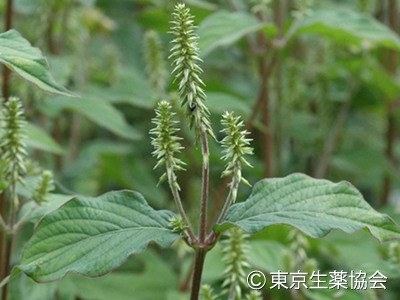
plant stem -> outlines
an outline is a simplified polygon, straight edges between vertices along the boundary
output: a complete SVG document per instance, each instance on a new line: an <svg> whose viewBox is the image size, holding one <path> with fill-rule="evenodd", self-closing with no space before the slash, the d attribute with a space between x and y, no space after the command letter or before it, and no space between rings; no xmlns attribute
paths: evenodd
<svg viewBox="0 0 400 300"><path fill-rule="evenodd" d="M351 101L352 97L352 93L351 92L346 100L342 105L336 120L332 133L327 140L325 144L323 154L314 175L317 178L325 178L329 165L331 157L336 147L337 142L344 127L350 108Z"/></svg>
<svg viewBox="0 0 400 300"><path fill-rule="evenodd" d="M201 281L204 264L206 254L206 250L202 248L200 248L196 250L196 255L195 259L194 272L192 282L191 295L190 299L193 300L198 300L199 298L199 294L201 285Z"/></svg>
<svg viewBox="0 0 400 300"><path fill-rule="evenodd" d="M55 140L59 145L63 145L63 135L61 125L61 116L63 115L60 115L54 118L53 129L52 135ZM63 158L61 154L56 154L54 155L55 159L55 168L57 171L61 171L63 167Z"/></svg>
<svg viewBox="0 0 400 300"><path fill-rule="evenodd" d="M2 281L7 275L5 267L6 263L7 236L6 232L0 231L0 281ZM2 95L4 99L4 102L8 101L10 94L10 77L11 73L9 69L5 66L3 66L3 76ZM5 31L9 30L12 26L13 16L13 0L7 0L5 10L5 20L4 27ZM4 190L0 195L0 218L6 219L7 211L7 198L6 193ZM7 288L4 286L2 294L6 289L5 293L7 293ZM3 296L2 299L6 299Z"/></svg>
<svg viewBox="0 0 400 300"><path fill-rule="evenodd" d="M169 182L170 189L180 214L185 223L187 227L187 231L191 240L191 242L195 242L197 240L193 231L190 223L184 209L177 187L177 179L175 173L173 172L168 171L169 169L173 169L171 167L167 165L168 182Z"/></svg>
<svg viewBox="0 0 400 300"><path fill-rule="evenodd" d="M4 250L3 263L4 263L3 267L3 271L4 277L11 272L11 265L12 259L13 249L15 242L15 238L14 225L18 208L18 202L19 204L18 197L16 191L16 183L14 182L11 187L11 198L8 224L11 231L9 234L4 234L4 247L3 252ZM2 300L7 300L8 292L8 283L6 283L2 290Z"/></svg>
<svg viewBox="0 0 400 300"><path fill-rule="evenodd" d="M2 92L3 98L4 98L6 102L7 100L10 95L10 75L11 71L5 66L3 66L3 81ZM5 14L5 20L4 27L5 31L10 30L12 26L13 16L13 0L8 0L6 1Z"/></svg>
<svg viewBox="0 0 400 300"><path fill-rule="evenodd" d="M202 176L202 189L201 196L200 211L199 234L199 241L202 245L205 240L206 231L207 223L207 205L208 201L209 181L209 151L207 135L206 130L202 126L200 136L201 134L202 157L203 157Z"/></svg>
<svg viewBox="0 0 400 300"><path fill-rule="evenodd" d="M219 216L216 223L218 224L222 222L224 219L231 204L236 200L237 192L239 184L239 180L238 180L235 175L232 179L230 186L229 192L226 200Z"/></svg>
<svg viewBox="0 0 400 300"><path fill-rule="evenodd" d="M395 111L398 99L394 99L397 101L387 101L391 103L386 104L386 120L387 124L386 131L386 147L385 151L387 162L392 166L396 165L395 151L394 151L396 135L397 131ZM397 0L390 0L388 7L389 21L389 25L392 30L397 33L398 31L398 5ZM382 206L388 204L390 192L392 187L392 178L391 174L386 173L384 176L382 186L382 192L380 202ZM390 50L389 56L385 67L391 76L395 77L397 72L398 58L398 53L394 50ZM393 100L392 98L387 100Z"/></svg>
<svg viewBox="0 0 400 300"><path fill-rule="evenodd" d="M82 117L76 113L73 113L72 118L72 124L70 128L70 134L69 155L69 161L71 162L75 162L78 156L79 152L80 137L81 129L80 131L82 121Z"/></svg>

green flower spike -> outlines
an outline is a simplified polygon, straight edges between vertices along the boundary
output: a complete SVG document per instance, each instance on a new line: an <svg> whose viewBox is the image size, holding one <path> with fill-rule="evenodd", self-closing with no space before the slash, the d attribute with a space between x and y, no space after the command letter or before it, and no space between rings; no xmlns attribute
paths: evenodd
<svg viewBox="0 0 400 300"><path fill-rule="evenodd" d="M201 286L201 292L200 290L201 298L203 300L216 300L216 298L214 294L214 292L210 285L206 284L205 284Z"/></svg>
<svg viewBox="0 0 400 300"><path fill-rule="evenodd" d="M24 129L25 121L22 104L18 98L11 97L4 105L1 120L2 118L3 135L0 144L0 151L1 149L0 159L3 167L2 172L3 172L2 176L10 186L14 186L18 181L23 182L22 177L26 170L25 163L25 158L27 154L23 140L25 137Z"/></svg>
<svg viewBox="0 0 400 300"><path fill-rule="evenodd" d="M244 124L240 119L240 117L235 117L233 113L225 112L222 117L223 117L221 123L224 128L220 131L226 134L225 138L221 142L223 149L222 153L223 153L222 159L227 162L226 167L222 174L222 177L231 176L236 178L238 182L243 182L248 185L250 185L247 180L243 178L241 173L242 165L252 167L250 163L243 156L253 154L253 149L249 146L251 139L246 137L249 133L245 130L243 130Z"/></svg>
<svg viewBox="0 0 400 300"><path fill-rule="evenodd" d="M167 81L167 72L164 59L163 51L163 47L160 39L157 33L151 30L145 34L144 48L145 54L146 70L148 74L150 83L152 87L156 90L158 98L161 98L165 93Z"/></svg>
<svg viewBox="0 0 400 300"><path fill-rule="evenodd" d="M246 287L246 274L245 270L250 267L246 259L247 250L246 240L249 236L243 232L240 228L235 227L229 231L228 235L228 239L223 241L223 249L224 255L223 259L226 265L226 268L224 272L225 279L222 285L225 294L228 294L228 299L243 299L242 291L242 287Z"/></svg>
<svg viewBox="0 0 400 300"><path fill-rule="evenodd" d="M179 122L173 120L174 113L172 111L171 105L166 101L160 101L155 111L157 116L151 122L157 126L150 131L150 134L155 136L151 142L155 149L152 153L154 157L156 157L158 161L155 167L156 168L165 164L166 171L160 178L159 184L167 179L172 180L172 184L179 190L179 186L176 181L174 173L178 170L184 170L185 163L178 158L174 157L175 153L179 153L183 148L179 142L182 139L174 134L180 130L173 126Z"/></svg>
<svg viewBox="0 0 400 300"><path fill-rule="evenodd" d="M50 191L54 189L53 179L53 175L51 171L46 170L42 173L38 184L35 189L32 197L35 202L40 205L44 203L46 197Z"/></svg>
<svg viewBox="0 0 400 300"><path fill-rule="evenodd" d="M215 139L215 136L212 129L209 117L210 113L208 109L205 105L206 96L203 88L204 84L200 77L202 70L197 63L202 62L199 56L199 50L197 44L198 36L194 33L195 27L193 24L193 17L190 13L190 10L183 4L177 4L174 11L171 32L176 38L171 42L173 45L170 56L173 60L172 66L174 67L172 72L175 76L179 84L178 89L179 95L181 99L181 105L186 110L186 114L190 121L190 127L195 127L198 136L200 131L204 130Z"/></svg>

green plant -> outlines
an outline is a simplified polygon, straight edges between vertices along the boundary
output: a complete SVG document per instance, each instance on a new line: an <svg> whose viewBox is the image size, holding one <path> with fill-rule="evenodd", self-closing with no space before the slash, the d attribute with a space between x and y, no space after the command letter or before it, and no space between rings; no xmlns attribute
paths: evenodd
<svg viewBox="0 0 400 300"><path fill-rule="evenodd" d="M364 200L361 194L351 185L343 182L336 184L325 180L315 179L302 174L294 174L284 178L265 179L254 185L252 193L245 202L235 203L240 182L247 182L242 175L242 166L249 165L245 156L252 153L243 122L231 113L224 113L222 123L225 136L221 141L226 167L221 175L231 178L225 203L211 231L206 232L209 182L209 157L208 136L215 138L210 119L210 113L206 105L197 46L192 17L185 5L176 5L172 32L176 36L171 55L181 103L190 125L194 130L202 151L202 174L200 214L197 236L183 206L176 171L183 171L184 163L177 157L182 149L171 106L165 101L159 102L154 120L155 127L151 132L158 162L156 166L165 167L165 172L159 180L167 180L179 212L179 216L169 211L158 211L149 206L141 194L129 191L111 192L95 198L77 196L60 208L46 216L39 224L33 237L27 245L22 261L13 271L11 277L23 272L38 282L44 282L62 278L68 271L74 271L90 276L103 275L123 262L129 254L141 252L151 240L163 247L169 246L175 241L182 238L194 250L196 258L192 287L192 299L198 299L205 256L211 251L225 231L231 228L239 227L249 233L255 233L270 225L283 223L293 225L315 239L322 237L335 227L349 233L365 228L380 241L400 238L400 228L387 217L374 211ZM236 277L243 275L242 262L236 262L228 257L230 268L227 272L229 277L228 283L234 292L242 279ZM205 289L206 298L213 299L212 291ZM248 297L252 299L258 295L252 294ZM238 233L236 228L233 234Z"/></svg>

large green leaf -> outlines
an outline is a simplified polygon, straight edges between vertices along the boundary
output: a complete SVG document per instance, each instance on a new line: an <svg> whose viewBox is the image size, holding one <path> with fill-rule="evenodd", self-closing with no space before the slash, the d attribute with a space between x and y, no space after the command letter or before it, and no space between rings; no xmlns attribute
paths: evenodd
<svg viewBox="0 0 400 300"><path fill-rule="evenodd" d="M215 226L215 231L220 232L235 225L250 233L257 232L270 225L282 223L296 227L311 237L318 238L322 237L334 229L340 229L348 233L352 233L360 229L365 228L380 241L400 238L400 227L396 224L386 215L376 212L363 198L359 191L347 182L333 183L327 180L315 179L303 174L293 174L283 178L264 179L255 185L250 196L246 201L232 205L223 223Z"/></svg>
<svg viewBox="0 0 400 300"><path fill-rule="evenodd" d="M169 246L182 236L171 231L168 220L175 215L169 211L157 211L150 207L141 194L130 191L119 191L108 193L96 198L86 197L77 197L68 202L60 208L44 217L38 225L32 238L28 243L24 252L21 263L14 271L12 277L22 271L38 282L52 281L63 277L67 272L72 271L88 276L101 276L121 264L129 255L143 251L152 240L162 247Z"/></svg>
<svg viewBox="0 0 400 300"><path fill-rule="evenodd" d="M10 30L0 35L0 62L5 64L6 66L15 71L23 78L33 83L45 91L66 96L74 96L72 93L57 83L55 81L50 73L48 64L39 49L35 48L15 30Z"/></svg>
<svg viewBox="0 0 400 300"><path fill-rule="evenodd" d="M198 34L201 38L199 40L199 46L202 57L206 55L219 46L226 46L235 42L247 34L259 30L263 25L252 15L239 12L221 11L214 13L208 17L199 25Z"/></svg>
<svg viewBox="0 0 400 300"><path fill-rule="evenodd" d="M227 111L234 111L241 114L243 116L249 115L250 111L250 105L245 102L241 99L232 95L224 93L215 92L211 92L207 94L207 104L211 112L217 114L221 114Z"/></svg>
<svg viewBox="0 0 400 300"><path fill-rule="evenodd" d="M25 127L26 135L26 141L27 145L33 148L53 153L59 154L63 154L64 152L63 148L50 136L41 128L32 123L26 123Z"/></svg>
<svg viewBox="0 0 400 300"><path fill-rule="evenodd" d="M380 23L372 17L351 10L335 7L331 9L321 9L314 11L311 15L300 22L298 29L298 33L315 33L324 35L340 43L347 44L356 44L362 41L367 41L375 45L390 47L400 49L400 40L398 36L386 26Z"/></svg>
<svg viewBox="0 0 400 300"><path fill-rule="evenodd" d="M55 97L46 102L46 109L53 113L57 113L63 109L69 109L77 112L83 115L98 125L122 137L133 140L140 139L141 135L139 131L133 127L129 125L125 119L123 114L112 105L103 99L83 96L82 99L66 99L62 97Z"/></svg>

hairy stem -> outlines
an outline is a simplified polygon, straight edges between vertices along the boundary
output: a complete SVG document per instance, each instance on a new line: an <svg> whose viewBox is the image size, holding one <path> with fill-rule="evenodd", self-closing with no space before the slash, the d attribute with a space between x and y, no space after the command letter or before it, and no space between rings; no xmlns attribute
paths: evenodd
<svg viewBox="0 0 400 300"><path fill-rule="evenodd" d="M168 180L170 189L178 209L181 216L185 223L187 227L187 231L191 240L191 242L195 242L197 240L193 231L190 223L186 214L177 188L177 183L176 185L177 179L175 173L173 172L168 171ZM170 167L171 170L171 167L167 165L167 171Z"/></svg>
<svg viewBox="0 0 400 300"><path fill-rule="evenodd" d="M190 299L193 300L198 300L199 298L199 294L201 285L201 281L204 264L206 254L206 250L202 248L200 248L196 250L196 255L195 259L194 272L192 282L191 294Z"/></svg>
<svg viewBox="0 0 400 300"><path fill-rule="evenodd" d="M226 215L228 210L232 203L236 200L238 187L239 186L239 182L238 178L235 177L237 176L233 176L232 179L230 186L229 192L223 207L216 223L221 223L224 219Z"/></svg>
<svg viewBox="0 0 400 300"><path fill-rule="evenodd" d="M201 141L203 161L202 172L202 189L201 196L200 211L199 234L199 240L202 245L205 240L206 231L207 223L207 209L209 186L209 150L206 129L202 125L201 132Z"/></svg>

